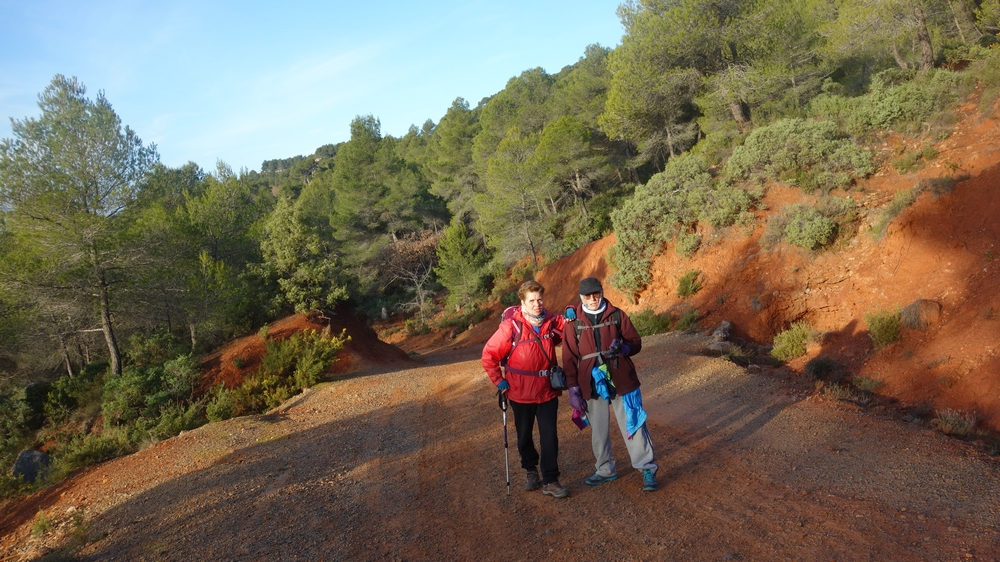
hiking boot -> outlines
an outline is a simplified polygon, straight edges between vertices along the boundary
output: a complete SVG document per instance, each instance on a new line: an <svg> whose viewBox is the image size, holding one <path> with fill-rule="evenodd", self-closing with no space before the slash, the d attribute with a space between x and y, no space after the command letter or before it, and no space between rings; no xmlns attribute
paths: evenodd
<svg viewBox="0 0 1000 562"><path fill-rule="evenodd" d="M655 475L654 471L651 469L642 469L643 481L643 491L654 491L658 490L658 484Z"/></svg>
<svg viewBox="0 0 1000 562"><path fill-rule="evenodd" d="M542 488L542 493L545 495L550 495L556 498L563 498L569 495L569 490L561 485L558 481L556 481L546 484Z"/></svg>
<svg viewBox="0 0 1000 562"><path fill-rule="evenodd" d="M604 483L616 480L618 477L617 473L610 476L603 476L598 473L596 473L585 479L585 484L592 486L597 486Z"/></svg>
<svg viewBox="0 0 1000 562"><path fill-rule="evenodd" d="M526 473L525 490L531 491L536 490L541 486L540 482L540 478L539 474L537 470L527 470Z"/></svg>

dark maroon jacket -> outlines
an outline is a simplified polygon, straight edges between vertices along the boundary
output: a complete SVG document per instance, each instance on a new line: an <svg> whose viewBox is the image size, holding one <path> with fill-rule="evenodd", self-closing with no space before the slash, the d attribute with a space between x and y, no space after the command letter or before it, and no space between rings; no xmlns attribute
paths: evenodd
<svg viewBox="0 0 1000 562"><path fill-rule="evenodd" d="M578 304L573 307L578 320L565 322L562 351L563 366L569 387L580 386L583 399L590 399L598 395L592 392L593 387L592 370L598 364L598 357L582 358L598 351L606 351L615 338L619 338L630 347L630 355L636 355L641 349L641 338L625 312L620 310L605 299L606 307L597 324L609 323L613 321L614 311L619 310L620 320L618 324L605 325L598 328L601 350L596 350L592 323L589 316L583 312L582 304ZM617 395L623 395L639 387L640 383L633 363L630 357L620 356L606 361ZM591 329L581 329L578 341L577 334L576 321Z"/></svg>

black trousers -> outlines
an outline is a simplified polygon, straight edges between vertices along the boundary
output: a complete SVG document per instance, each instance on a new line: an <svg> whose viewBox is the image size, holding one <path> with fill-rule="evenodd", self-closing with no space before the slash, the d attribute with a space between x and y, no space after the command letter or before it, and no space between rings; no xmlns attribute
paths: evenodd
<svg viewBox="0 0 1000 562"><path fill-rule="evenodd" d="M521 460L521 466L526 470L540 469L542 485L558 481L559 476L558 461L558 440L556 423L558 406L558 397L541 404L525 404L509 401L513 415L517 437L517 445ZM541 454L536 450L533 440L533 426L537 418Z"/></svg>

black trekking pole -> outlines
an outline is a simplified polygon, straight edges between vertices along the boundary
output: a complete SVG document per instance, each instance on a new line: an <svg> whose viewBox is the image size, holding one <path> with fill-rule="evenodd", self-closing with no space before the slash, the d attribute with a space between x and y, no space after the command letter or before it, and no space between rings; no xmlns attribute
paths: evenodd
<svg viewBox="0 0 1000 562"><path fill-rule="evenodd" d="M506 423L507 401L506 394L498 390L499 405L503 413L503 434L505 458L507 493L508 497L510 494L510 479L509 468L508 445L507 428Z"/></svg>

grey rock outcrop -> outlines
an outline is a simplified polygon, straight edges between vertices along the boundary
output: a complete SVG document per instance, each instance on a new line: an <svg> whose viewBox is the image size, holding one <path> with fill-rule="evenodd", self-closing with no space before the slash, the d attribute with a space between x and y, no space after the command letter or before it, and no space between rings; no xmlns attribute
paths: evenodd
<svg viewBox="0 0 1000 562"><path fill-rule="evenodd" d="M50 457L46 452L35 450L22 450L18 455L13 466L12 471L13 476L22 478L26 483L34 483L44 472L50 464Z"/></svg>

